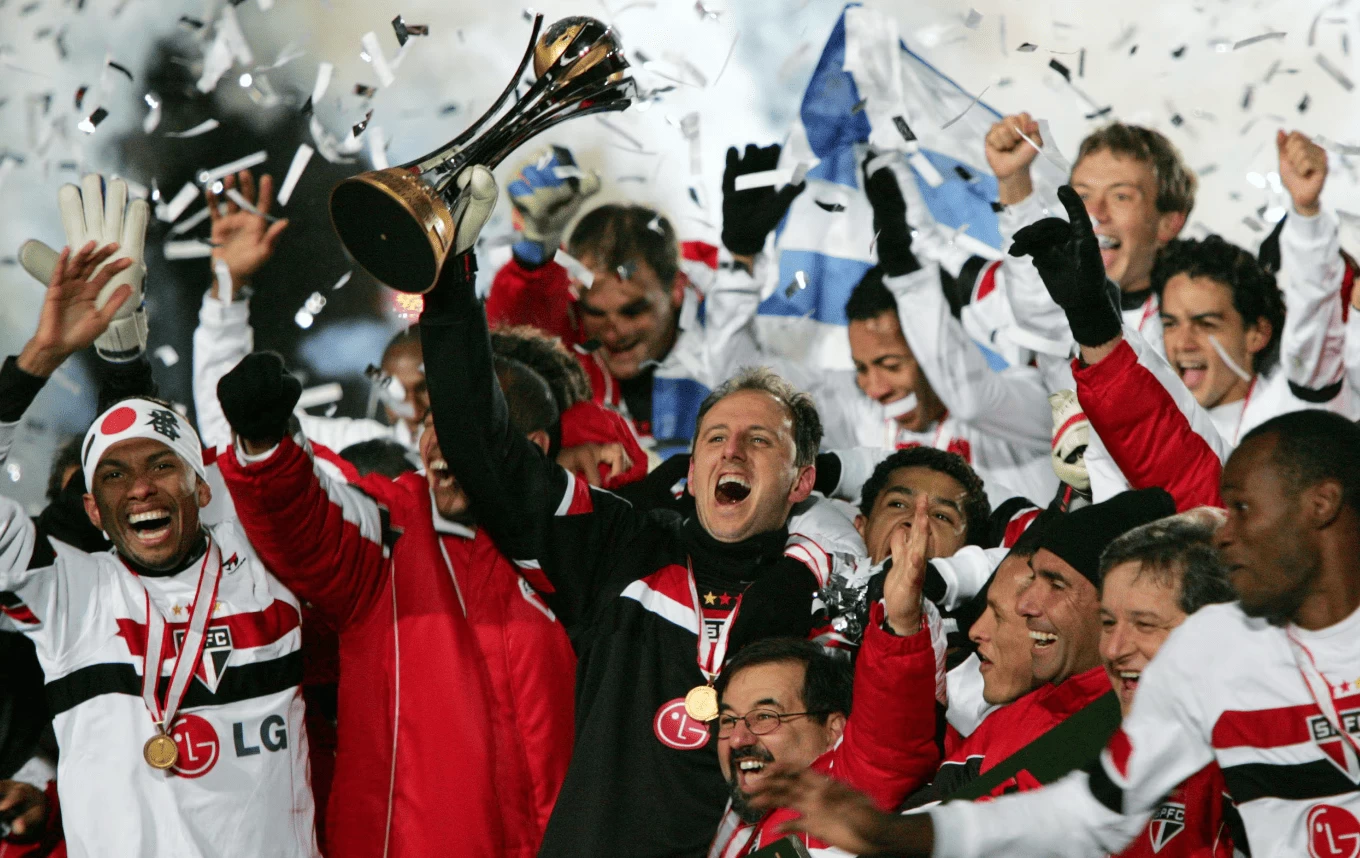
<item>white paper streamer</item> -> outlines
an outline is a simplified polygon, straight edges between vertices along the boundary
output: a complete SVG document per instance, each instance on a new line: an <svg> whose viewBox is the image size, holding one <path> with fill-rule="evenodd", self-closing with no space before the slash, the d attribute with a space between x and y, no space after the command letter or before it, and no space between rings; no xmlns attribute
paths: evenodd
<svg viewBox="0 0 1360 858"><path fill-rule="evenodd" d="M163 246L163 254L166 259L171 261L198 258L205 258L211 255L212 248L209 244L197 240L167 241Z"/></svg>
<svg viewBox="0 0 1360 858"><path fill-rule="evenodd" d="M394 74L390 67L374 32L370 31L361 38L361 44L368 55L374 71L382 87L390 87L394 81Z"/></svg>
<svg viewBox="0 0 1360 858"><path fill-rule="evenodd" d="M282 206L287 204L307 165L315 151L310 145L303 143L298 147L282 184L277 194L277 203Z"/></svg>
<svg viewBox="0 0 1360 858"><path fill-rule="evenodd" d="M333 382L302 390L296 408L305 409L340 401L343 397L343 387L338 383Z"/></svg>
<svg viewBox="0 0 1360 858"><path fill-rule="evenodd" d="M172 138L192 138L209 132L219 127L221 123L217 120L211 118L187 130L175 132L166 132L164 136Z"/></svg>
<svg viewBox="0 0 1360 858"><path fill-rule="evenodd" d="M208 185L215 181L263 163L267 160L267 152L262 150L211 169L203 171L198 174L199 185Z"/></svg>
<svg viewBox="0 0 1360 858"><path fill-rule="evenodd" d="M318 67L317 71L317 75L311 95L311 101L314 108L318 104L328 88L333 72L334 68L333 64L329 62L321 62Z"/></svg>
<svg viewBox="0 0 1360 858"><path fill-rule="evenodd" d="M214 260L213 268L218 289L218 300L229 305L233 300L234 287L229 267L225 260Z"/></svg>
<svg viewBox="0 0 1360 858"><path fill-rule="evenodd" d="M1236 363L1223 346L1221 345L1216 336L1211 334L1208 338L1211 345L1220 358L1232 372L1244 381L1250 382L1253 376Z"/></svg>
<svg viewBox="0 0 1360 858"><path fill-rule="evenodd" d="M390 166L385 149L386 143L384 132L380 126L370 125L367 129L367 135L371 161L375 170L385 169Z"/></svg>
<svg viewBox="0 0 1360 858"><path fill-rule="evenodd" d="M171 223L175 222L187 209L198 196L200 190L191 182L187 182L170 202L162 206L158 206L157 215L160 220Z"/></svg>
<svg viewBox="0 0 1360 858"><path fill-rule="evenodd" d="M563 249L558 248L554 257L555 262L565 268L569 275L587 289L593 285L594 273Z"/></svg>

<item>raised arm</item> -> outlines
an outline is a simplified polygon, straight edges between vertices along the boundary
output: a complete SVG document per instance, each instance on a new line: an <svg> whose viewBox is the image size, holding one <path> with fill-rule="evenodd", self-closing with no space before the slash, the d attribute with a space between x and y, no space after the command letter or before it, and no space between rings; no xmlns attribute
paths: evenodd
<svg viewBox="0 0 1360 858"><path fill-rule="evenodd" d="M513 429L495 371L485 313L474 292L475 262L470 251L448 259L433 290L427 295L420 323L433 420L441 452L470 502L479 523L486 528L503 552L515 562L540 566L555 590L553 606L569 625L585 613L600 587L601 571L620 542L622 528L641 517L619 499L605 492L597 492L544 456L538 447ZM475 167L464 181L473 200L468 211L483 207L477 220L458 226L475 236L496 198L495 182L488 170Z"/></svg>
<svg viewBox="0 0 1360 858"><path fill-rule="evenodd" d="M1350 398L1344 395L1346 332L1346 306L1341 292L1346 265L1340 251L1337 221L1320 209L1320 195L1328 174L1327 152L1299 132L1280 131L1276 134L1281 181L1289 192L1294 210L1287 216L1280 238L1282 289L1287 309L1281 341L1281 359L1292 393L1307 402L1339 405Z"/></svg>

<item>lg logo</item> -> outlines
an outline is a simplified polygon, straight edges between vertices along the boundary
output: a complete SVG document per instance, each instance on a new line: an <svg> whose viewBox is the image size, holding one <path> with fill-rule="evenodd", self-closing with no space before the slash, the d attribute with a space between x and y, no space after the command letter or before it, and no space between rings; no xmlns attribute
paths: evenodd
<svg viewBox="0 0 1360 858"><path fill-rule="evenodd" d="M263 750L274 752L286 749L288 745L286 723L282 716L273 714L262 720L258 726L258 745L246 743L254 740L253 734L248 740L246 734L246 724L238 722L233 724L233 734L236 756L240 758L260 754Z"/></svg>

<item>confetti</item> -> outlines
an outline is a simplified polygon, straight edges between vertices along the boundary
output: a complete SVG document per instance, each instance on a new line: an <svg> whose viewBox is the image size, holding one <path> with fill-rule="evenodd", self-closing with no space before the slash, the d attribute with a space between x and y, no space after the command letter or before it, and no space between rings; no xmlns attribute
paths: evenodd
<svg viewBox="0 0 1360 858"><path fill-rule="evenodd" d="M261 212L254 204L250 203L238 189L234 188L228 188L225 193L228 198L243 210L263 218L270 223L280 220L279 217Z"/></svg>
<svg viewBox="0 0 1360 858"><path fill-rule="evenodd" d="M102 107L98 107L85 119L78 123L78 129L87 134L92 134L100 123L108 116L108 111Z"/></svg>
<svg viewBox="0 0 1360 858"><path fill-rule="evenodd" d="M10 462L5 465L6 475L11 482L19 482L22 477L22 473L20 465L14 462Z"/></svg>
<svg viewBox="0 0 1360 858"><path fill-rule="evenodd" d="M824 211L831 213L840 213L845 211L846 209L845 205L838 203L826 202L819 200L814 200L815 204Z"/></svg>
<svg viewBox="0 0 1360 858"><path fill-rule="evenodd" d="M171 223L177 220L199 195L199 190L193 182L187 182L169 203L157 207L157 217L164 222Z"/></svg>
<svg viewBox="0 0 1360 858"><path fill-rule="evenodd" d="M589 289L593 284L594 276L593 272L564 250L560 248L555 252L554 261L565 269L571 278L580 283L584 288Z"/></svg>
<svg viewBox="0 0 1360 858"><path fill-rule="evenodd" d="M941 126L941 130L947 129L959 121L971 110L978 104L983 95L989 90L991 85L990 84L972 98L969 104L958 114Z"/></svg>
<svg viewBox="0 0 1360 858"><path fill-rule="evenodd" d="M309 144L301 143L296 151L286 175L277 195L277 200L280 206L287 204L302 174L315 151Z"/></svg>
<svg viewBox="0 0 1360 858"><path fill-rule="evenodd" d="M1017 47L1017 52L1026 53L1030 53L1035 51L1039 48L1037 44L1026 42Z"/></svg>
<svg viewBox="0 0 1360 858"><path fill-rule="evenodd" d="M807 288L808 282L806 273L802 270L797 270L794 274L793 279L784 290L784 295L786 299L792 299L794 295Z"/></svg>
<svg viewBox="0 0 1360 858"><path fill-rule="evenodd" d="M294 319L295 324L300 328L305 330L310 328L313 324L315 320L314 315L310 313L304 308L297 310Z"/></svg>
<svg viewBox="0 0 1360 858"><path fill-rule="evenodd" d="M1315 56L1316 63L1339 84L1348 92L1354 89L1354 83L1339 69L1332 64L1325 56L1320 53Z"/></svg>
<svg viewBox="0 0 1360 858"><path fill-rule="evenodd" d="M863 111L867 103L867 97L861 99L853 105L850 111L852 115L860 113Z"/></svg>
<svg viewBox="0 0 1360 858"><path fill-rule="evenodd" d="M337 291L343 287L349 282L353 275L353 271L351 270L342 275L331 288L331 291Z"/></svg>
<svg viewBox="0 0 1360 858"><path fill-rule="evenodd" d="M84 99L89 89L89 85L82 85L77 90L74 97L74 103L75 109L80 110L83 104Z"/></svg>
<svg viewBox="0 0 1360 858"><path fill-rule="evenodd" d="M1048 66L1059 74L1069 83L1071 82L1071 72L1067 66L1055 59L1050 59Z"/></svg>
<svg viewBox="0 0 1360 858"><path fill-rule="evenodd" d="M1087 114L1083 117L1088 120L1100 118L1110 114L1113 110L1112 106L1107 106Z"/></svg>
<svg viewBox="0 0 1360 858"><path fill-rule="evenodd" d="M179 362L179 356L176 350L171 346L167 344L157 348L153 353L156 358L161 361L164 366L171 367Z"/></svg>
<svg viewBox="0 0 1360 858"><path fill-rule="evenodd" d="M197 176L198 184L207 185L218 180L261 164L267 160L267 153L264 149L211 169L200 171Z"/></svg>
<svg viewBox="0 0 1360 858"><path fill-rule="evenodd" d="M718 20L725 10L719 9L712 9L700 0L695 1L694 8L701 21L706 20Z"/></svg>
<svg viewBox="0 0 1360 858"><path fill-rule="evenodd" d="M376 35L373 31L369 31L360 39L363 50L361 54L373 67L374 72L378 77L381 86L390 87L394 81L394 75L379 43Z"/></svg>
<svg viewBox="0 0 1360 858"><path fill-rule="evenodd" d="M187 130L176 132L166 132L164 136L172 138L176 138L183 139L196 137L207 133L219 127L220 123L218 120L210 118Z"/></svg>
<svg viewBox="0 0 1360 858"><path fill-rule="evenodd" d="M978 180L962 165L955 165L954 171L959 178L966 182L972 183Z"/></svg>
<svg viewBox="0 0 1360 858"><path fill-rule="evenodd" d="M148 105L150 109L142 124L144 133L151 134L158 126L161 120L162 116L161 108L162 104L160 97L154 92L149 92L143 95L144 102Z"/></svg>
<svg viewBox="0 0 1360 858"><path fill-rule="evenodd" d="M185 15L181 15L178 20L178 23L191 30L199 30L205 27L205 23L201 20Z"/></svg>
<svg viewBox="0 0 1360 858"><path fill-rule="evenodd" d="M1262 232L1264 228L1258 219L1250 216L1246 216L1242 218L1242 223L1252 230L1254 232Z"/></svg>
<svg viewBox="0 0 1360 858"><path fill-rule="evenodd" d="M1262 34L1237 41L1232 46L1232 50L1237 50L1250 45L1269 40L1282 39L1288 34L1284 32L1275 31Z"/></svg>
<svg viewBox="0 0 1360 858"><path fill-rule="evenodd" d="M211 256L212 248L208 243L197 240L185 240L181 241L166 241L162 247L163 255L167 261L175 261L189 259L206 258Z"/></svg>
<svg viewBox="0 0 1360 858"><path fill-rule="evenodd" d="M311 94L304 106L302 111L305 115L311 113L315 104L321 100L329 85L334 69L333 63L327 62L322 62L318 65L317 74Z"/></svg>
<svg viewBox="0 0 1360 858"><path fill-rule="evenodd" d="M211 213L210 208L205 206L192 216L181 221L173 226L170 231L170 235L181 235L191 230L209 217Z"/></svg>
<svg viewBox="0 0 1360 858"><path fill-rule="evenodd" d="M309 312L315 315L319 314L324 308L327 302L326 298L319 292L314 292L304 301L304 308Z"/></svg>
<svg viewBox="0 0 1360 858"><path fill-rule="evenodd" d="M413 36L427 36L429 31L428 25L409 25L405 23L402 16L398 15L392 21L392 25L397 38L400 45L404 46L409 38Z"/></svg>
<svg viewBox="0 0 1360 858"><path fill-rule="evenodd" d="M983 15L974 8L970 8L964 22L964 26L968 29L977 29L983 19Z"/></svg>
<svg viewBox="0 0 1360 858"><path fill-rule="evenodd" d="M362 83L356 83L354 87L354 94L361 97L366 98L370 97L376 93L376 88Z"/></svg>
<svg viewBox="0 0 1360 858"><path fill-rule="evenodd" d="M909 143L915 143L917 138L911 130L904 117L897 115L892 118L895 127L904 140Z"/></svg>
<svg viewBox="0 0 1360 858"><path fill-rule="evenodd" d="M1298 112L1302 113L1307 111L1310 104L1310 99L1309 95L1305 93L1297 107Z"/></svg>
<svg viewBox="0 0 1360 858"><path fill-rule="evenodd" d="M1187 49L1187 46L1183 45L1176 49L1171 52L1171 56L1176 59L1179 59L1183 57Z"/></svg>
<svg viewBox="0 0 1360 858"><path fill-rule="evenodd" d="M1138 49L1138 45L1134 44L1129 51L1129 55L1131 56L1135 55Z"/></svg>
<svg viewBox="0 0 1360 858"><path fill-rule="evenodd" d="M336 381L302 390L297 403L297 407L305 409L326 405L340 401L343 397L343 386Z"/></svg>
<svg viewBox="0 0 1360 858"><path fill-rule="evenodd" d="M363 134L366 129L374 111L370 108L366 113L363 119L353 125L351 129L352 137L356 138Z"/></svg>
<svg viewBox="0 0 1360 858"><path fill-rule="evenodd" d="M112 60L107 60L106 66L120 72L125 75L130 82L135 80L134 79L133 73L127 68L121 64Z"/></svg>
<svg viewBox="0 0 1360 858"><path fill-rule="evenodd" d="M1079 53L1078 68L1078 77L1084 77L1085 64L1086 58L1086 49L1082 48Z"/></svg>
<svg viewBox="0 0 1360 858"><path fill-rule="evenodd" d="M908 162L928 185L933 188L941 187L944 183L944 179L928 158L922 152L918 151L908 155Z"/></svg>
<svg viewBox="0 0 1360 858"><path fill-rule="evenodd" d="M1244 112L1249 109L1253 99L1254 89L1252 85L1248 84L1245 88L1241 103L1241 108Z"/></svg>
<svg viewBox="0 0 1360 858"><path fill-rule="evenodd" d="M785 168L764 171L760 171L737 176L734 183L734 190L739 191L757 188L790 184L794 174L794 168Z"/></svg>
<svg viewBox="0 0 1360 858"><path fill-rule="evenodd" d="M620 280L628 281L636 271L636 265L632 263L625 263L620 265L616 268L616 272Z"/></svg>

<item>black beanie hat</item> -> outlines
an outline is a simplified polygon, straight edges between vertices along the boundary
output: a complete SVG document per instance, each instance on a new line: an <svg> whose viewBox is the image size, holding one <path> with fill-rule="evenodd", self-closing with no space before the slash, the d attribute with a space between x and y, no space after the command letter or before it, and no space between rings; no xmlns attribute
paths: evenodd
<svg viewBox="0 0 1360 858"><path fill-rule="evenodd" d="M1121 493L1103 502L1082 508L1058 517L1048 525L1039 547L1050 551L1075 569L1096 587L1100 587L1100 557L1111 542L1133 528L1176 513L1175 501L1163 488L1151 488Z"/></svg>

